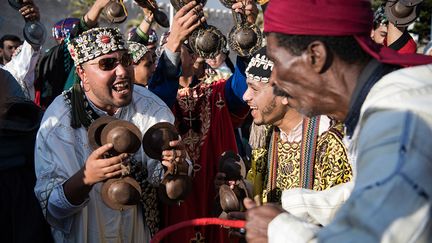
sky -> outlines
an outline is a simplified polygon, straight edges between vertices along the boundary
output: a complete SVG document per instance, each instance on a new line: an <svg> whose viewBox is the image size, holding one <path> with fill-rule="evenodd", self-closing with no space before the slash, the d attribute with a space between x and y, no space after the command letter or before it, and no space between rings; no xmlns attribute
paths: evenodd
<svg viewBox="0 0 432 243"><path fill-rule="evenodd" d="M225 9L225 7L221 4L219 0L207 0L207 3L205 7L219 9ZM171 1L167 0L157 0L157 2L161 2L168 3Z"/></svg>

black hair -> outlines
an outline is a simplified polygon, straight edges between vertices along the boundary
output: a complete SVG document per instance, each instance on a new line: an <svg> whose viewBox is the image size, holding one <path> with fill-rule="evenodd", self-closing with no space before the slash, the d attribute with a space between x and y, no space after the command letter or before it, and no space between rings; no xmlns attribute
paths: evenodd
<svg viewBox="0 0 432 243"><path fill-rule="evenodd" d="M12 35L7 34L7 35L2 36L2 38L0 40L0 48L3 49L4 47L4 42L7 41L19 42L22 43L20 38L18 36Z"/></svg>
<svg viewBox="0 0 432 243"><path fill-rule="evenodd" d="M365 63L371 59L371 58L359 45L353 36L323 36L289 35L282 34L278 33L273 33L275 34L280 46L286 48L290 53L294 55L299 56L306 50L310 43L314 41L319 41L323 42L327 49L337 56L343 61L349 64L360 63Z"/></svg>
<svg viewBox="0 0 432 243"><path fill-rule="evenodd" d="M277 86L273 83L272 84L273 90L273 94L276 96L288 98L292 97L289 94Z"/></svg>

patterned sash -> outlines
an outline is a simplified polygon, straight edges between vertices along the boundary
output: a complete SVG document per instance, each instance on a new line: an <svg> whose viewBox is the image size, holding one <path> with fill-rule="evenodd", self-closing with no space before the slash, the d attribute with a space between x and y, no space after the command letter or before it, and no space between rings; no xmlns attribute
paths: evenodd
<svg viewBox="0 0 432 243"><path fill-rule="evenodd" d="M278 147L279 129L276 127L274 127L273 130L271 137L268 156L268 169L267 167L268 176L266 177L268 181L266 182L267 186L267 194L266 198L263 198L265 202L273 202L276 197L276 180L277 176L278 158Z"/></svg>
<svg viewBox="0 0 432 243"><path fill-rule="evenodd" d="M306 118L303 120L301 148L300 167L300 182L302 188L312 189L314 181L314 169L316 150L317 140L318 140L320 116L316 116L311 118Z"/></svg>
<svg viewBox="0 0 432 243"><path fill-rule="evenodd" d="M314 180L314 169L316 149L319 131L319 125L320 117L316 115L315 117L303 119L302 130L302 135L300 159L300 186L303 188L312 189ZM276 197L276 183L278 163L278 149L279 129L274 127L270 141L268 157L267 170L268 174L266 184L266 189L268 193L266 201L269 202L275 201Z"/></svg>

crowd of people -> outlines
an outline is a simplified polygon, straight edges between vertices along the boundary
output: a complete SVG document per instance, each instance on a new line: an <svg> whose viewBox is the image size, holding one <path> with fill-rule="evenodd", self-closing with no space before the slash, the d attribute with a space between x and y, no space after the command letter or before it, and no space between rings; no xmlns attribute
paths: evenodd
<svg viewBox="0 0 432 243"><path fill-rule="evenodd" d="M57 44L42 53L41 40L22 40L12 33L3 35L0 40L0 178L1 242L150 242L160 232L168 232L162 242L430 242L432 238L432 182L429 176L432 172L432 109L432 43L427 44L421 53L407 29L386 16L383 5L374 14L369 0L342 1L310 0L237 0L232 6L233 11L244 16L245 26L256 24L260 7L264 15L265 44L250 56L237 56L234 62L230 61L228 45L212 58L199 56L189 37L206 27L202 1L182 1L172 20L170 31L159 38L152 28L156 21L155 12L148 8L154 1L137 1L145 18L126 34L113 25L100 27L100 16L112 0L96 0L81 18L68 17L57 22L52 31ZM175 127L175 136L161 136L167 140L156 159L146 148L146 143L159 144L158 138L143 139L157 127ZM239 228L216 225L195 225L175 230L178 225L195 219L223 217L224 222L243 222ZM21 0L19 12L26 21L40 21L40 15L36 0ZM133 136L141 137L134 151L118 148L130 146ZM116 128L113 121L123 121Z"/></svg>

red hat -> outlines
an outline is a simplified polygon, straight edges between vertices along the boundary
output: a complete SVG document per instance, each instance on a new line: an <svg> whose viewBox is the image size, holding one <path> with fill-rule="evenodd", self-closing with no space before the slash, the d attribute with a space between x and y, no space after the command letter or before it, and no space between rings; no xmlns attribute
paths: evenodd
<svg viewBox="0 0 432 243"><path fill-rule="evenodd" d="M359 44L363 50L376 59L384 63L400 65L418 65L432 63L432 59L422 55L412 54L399 54L390 48L379 46L370 39L369 35L373 22L373 14L369 0L305 0L301 1L295 0L271 0L268 5L264 17L264 31L290 35L345 36L353 36Z"/></svg>

